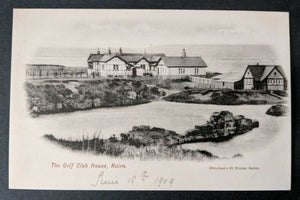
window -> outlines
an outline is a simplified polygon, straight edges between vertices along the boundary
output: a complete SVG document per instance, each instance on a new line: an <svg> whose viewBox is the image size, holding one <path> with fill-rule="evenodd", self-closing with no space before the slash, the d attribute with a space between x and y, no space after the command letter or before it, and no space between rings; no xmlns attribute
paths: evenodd
<svg viewBox="0 0 300 200"><path fill-rule="evenodd" d="M278 73L274 72L274 76L275 75Z"/></svg>
<svg viewBox="0 0 300 200"><path fill-rule="evenodd" d="M102 70L104 70L104 64L102 64Z"/></svg>
<svg viewBox="0 0 300 200"><path fill-rule="evenodd" d="M141 64L141 68L144 69L145 69L145 64Z"/></svg>
<svg viewBox="0 0 300 200"><path fill-rule="evenodd" d="M245 84L252 84L253 82L251 78L245 78L244 81Z"/></svg>
<svg viewBox="0 0 300 200"><path fill-rule="evenodd" d="M195 68L194 71L195 74L198 74L199 72L199 68Z"/></svg>
<svg viewBox="0 0 300 200"><path fill-rule="evenodd" d="M185 69L181 68L179 68L179 74L185 74Z"/></svg>
<svg viewBox="0 0 300 200"><path fill-rule="evenodd" d="M113 65L113 71L118 71L119 69L118 65Z"/></svg>

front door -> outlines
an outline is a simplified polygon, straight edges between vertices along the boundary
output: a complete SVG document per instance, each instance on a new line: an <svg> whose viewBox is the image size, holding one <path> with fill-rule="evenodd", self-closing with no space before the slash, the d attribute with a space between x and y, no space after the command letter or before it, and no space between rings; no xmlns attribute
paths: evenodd
<svg viewBox="0 0 300 200"><path fill-rule="evenodd" d="M135 67L133 68L132 69L132 75L134 78L137 74L137 71Z"/></svg>

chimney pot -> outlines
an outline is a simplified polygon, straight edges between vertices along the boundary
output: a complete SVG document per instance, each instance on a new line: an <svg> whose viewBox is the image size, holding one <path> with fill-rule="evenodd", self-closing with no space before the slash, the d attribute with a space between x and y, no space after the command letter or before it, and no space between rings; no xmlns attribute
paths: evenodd
<svg viewBox="0 0 300 200"><path fill-rule="evenodd" d="M186 52L184 48L182 51L182 57L186 58L184 57L186 57Z"/></svg>

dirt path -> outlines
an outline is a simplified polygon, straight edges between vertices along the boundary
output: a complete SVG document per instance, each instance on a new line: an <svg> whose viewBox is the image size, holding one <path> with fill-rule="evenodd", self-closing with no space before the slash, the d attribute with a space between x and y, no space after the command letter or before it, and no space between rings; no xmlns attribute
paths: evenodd
<svg viewBox="0 0 300 200"><path fill-rule="evenodd" d="M159 90L162 90L167 93L166 94L165 96L161 96L159 99L159 100L164 101L165 101L163 98L168 96L172 94L180 92L180 90L168 89L163 88L159 88Z"/></svg>

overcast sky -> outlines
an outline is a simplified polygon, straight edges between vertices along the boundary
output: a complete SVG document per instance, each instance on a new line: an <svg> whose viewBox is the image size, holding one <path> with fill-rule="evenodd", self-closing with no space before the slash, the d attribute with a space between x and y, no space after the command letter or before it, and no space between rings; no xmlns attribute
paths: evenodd
<svg viewBox="0 0 300 200"><path fill-rule="evenodd" d="M14 33L18 36L14 38L14 42L28 43L32 46L43 47L100 47L104 48L109 47L123 47L146 48L152 46L170 44L273 44L279 41L281 37L286 35L287 28L283 26L287 19L287 13L278 14L262 12L223 12L201 11L157 10L92 10L34 9L18 9L14 11Z"/></svg>

